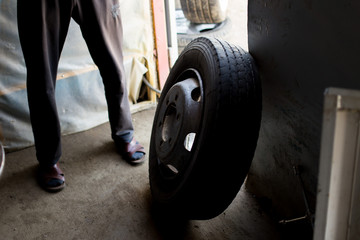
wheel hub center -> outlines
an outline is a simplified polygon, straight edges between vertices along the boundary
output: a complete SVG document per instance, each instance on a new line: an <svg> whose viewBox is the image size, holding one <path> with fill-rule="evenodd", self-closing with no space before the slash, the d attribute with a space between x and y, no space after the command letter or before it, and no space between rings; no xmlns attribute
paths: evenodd
<svg viewBox="0 0 360 240"><path fill-rule="evenodd" d="M163 164L178 167L186 162L186 155L189 155L191 148L187 147L185 143L190 133L193 135L197 130L201 114L200 105L201 96L198 80L191 78L179 82L172 86L165 96L165 104L162 105L160 109L156 132L156 147L159 161Z"/></svg>

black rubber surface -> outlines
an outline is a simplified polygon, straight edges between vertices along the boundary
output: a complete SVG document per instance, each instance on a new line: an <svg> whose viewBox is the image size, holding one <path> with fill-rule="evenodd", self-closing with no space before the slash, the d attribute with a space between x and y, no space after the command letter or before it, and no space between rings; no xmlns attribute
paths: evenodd
<svg viewBox="0 0 360 240"><path fill-rule="evenodd" d="M254 62L250 54L238 47L218 39L201 37L194 40L184 49L171 71L162 92L155 115L152 132L149 157L149 174L151 190L154 202L168 213L192 219L208 219L216 216L225 210L235 197L244 181L250 167L257 143L261 118L261 86ZM184 137L188 132L195 133L195 139L190 151L184 150ZM191 97L187 97L187 87L191 92ZM178 99L186 99L184 104ZM163 124L168 121L172 124Z"/></svg>

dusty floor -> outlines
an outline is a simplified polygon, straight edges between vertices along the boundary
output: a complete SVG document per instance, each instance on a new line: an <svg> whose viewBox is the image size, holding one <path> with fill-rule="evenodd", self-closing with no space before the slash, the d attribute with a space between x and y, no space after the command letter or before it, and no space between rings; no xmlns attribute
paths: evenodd
<svg viewBox="0 0 360 240"><path fill-rule="evenodd" d="M213 219L204 221L171 222L158 218L152 207L148 176L148 163L138 166L131 166L121 159L116 152L110 137L109 124L104 124L87 131L63 137L63 156L60 163L66 175L67 187L61 192L54 194L46 192L39 188L35 179L37 163L33 147L5 155L7 163L0 184L0 239L240 239L244 240L249 239L290 239L284 236L278 224L271 219L262 209L252 195L243 188L234 201L225 212ZM229 41L247 49L246 20L246 1L230 0L229 13L233 26L237 27L229 36ZM133 115L136 138L149 150L150 135L155 106Z"/></svg>
<svg viewBox="0 0 360 240"><path fill-rule="evenodd" d="M38 187L35 177L37 163L34 154L34 148L30 148L9 154L5 157L7 161L6 170L0 182L0 239L281 239L278 227L261 209L253 197L243 189L227 210L219 216L213 219L205 221L191 221L184 223L170 223L156 218L156 212L152 212L151 196L149 186L147 162L140 166L131 166L121 159L117 153L110 138L109 124L104 124L91 130L63 137L63 156L60 163L66 174L67 186L63 191L55 194L46 192ZM155 107L133 115L137 138L148 150L151 126Z"/></svg>

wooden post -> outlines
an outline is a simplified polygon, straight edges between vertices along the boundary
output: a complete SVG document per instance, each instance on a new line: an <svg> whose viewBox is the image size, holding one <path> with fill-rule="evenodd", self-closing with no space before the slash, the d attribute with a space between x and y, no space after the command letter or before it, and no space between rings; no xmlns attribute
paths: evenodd
<svg viewBox="0 0 360 240"><path fill-rule="evenodd" d="M162 89L168 76L169 72L169 61L167 45L166 24L165 12L164 1L162 0L152 0L153 16L154 33L155 43L155 48L154 53L156 58L157 70L158 79L160 84L160 88Z"/></svg>

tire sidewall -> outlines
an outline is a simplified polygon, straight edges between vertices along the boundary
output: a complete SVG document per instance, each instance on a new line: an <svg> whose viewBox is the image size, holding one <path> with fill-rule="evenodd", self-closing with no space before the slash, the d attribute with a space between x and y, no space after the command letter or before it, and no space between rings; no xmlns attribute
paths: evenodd
<svg viewBox="0 0 360 240"><path fill-rule="evenodd" d="M225 20L227 11L228 4L226 4L225 8L221 8L221 1L225 0L180 0L181 6L185 16L190 22L197 23L219 23Z"/></svg>
<svg viewBox="0 0 360 240"><path fill-rule="evenodd" d="M204 94L201 126L196 136L192 151L191 161L186 171L179 178L178 182L165 181L157 168L157 160L153 161L154 156L153 141L150 145L149 167L150 183L155 200L165 205L171 205L183 212L191 219L208 219L219 214L230 204L242 185L250 166L255 149L260 125L261 111L261 91L259 87L259 79L254 76L255 72L252 68L252 59L246 54L241 53L236 66L240 63L246 69L241 77L246 91L242 92L247 94L237 95L237 91L231 90L232 97L240 99L235 101L237 105L244 109L244 116L232 115L232 110L237 114L240 110L225 106L233 100L221 90L227 91L230 86L221 86L231 84L223 70L229 74L233 73L227 68L227 61L237 60L227 57L227 53L216 50L222 47L219 40L214 41L207 38L199 38L190 43L184 50L170 72L158 104L163 104L167 91L177 82L184 79L177 79L186 68L193 68L199 71L202 79L202 86ZM234 134L235 139L229 139L229 134ZM156 112L154 123L156 123L158 112ZM156 133L153 126L152 134ZM166 186L171 186L165 192ZM248 117L249 113L255 117ZM254 112L250 109L255 108Z"/></svg>
<svg viewBox="0 0 360 240"><path fill-rule="evenodd" d="M177 34L178 52L181 53L188 44L193 40L200 37L208 37L225 38L231 33L232 23L230 18L226 18L217 28L207 31L198 33L190 34Z"/></svg>

